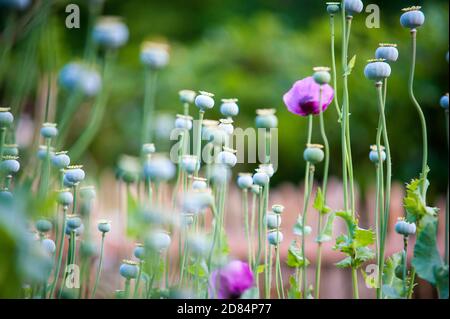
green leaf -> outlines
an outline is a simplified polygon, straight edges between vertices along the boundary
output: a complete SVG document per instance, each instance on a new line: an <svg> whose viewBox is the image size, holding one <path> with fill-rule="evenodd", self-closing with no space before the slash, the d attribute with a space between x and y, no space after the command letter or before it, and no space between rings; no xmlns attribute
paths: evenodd
<svg viewBox="0 0 450 319"><path fill-rule="evenodd" d="M356 61L356 55L354 55L349 62L347 66L347 68L345 74L345 75L349 75L351 74L354 67L355 67Z"/></svg>
<svg viewBox="0 0 450 319"><path fill-rule="evenodd" d="M337 263L335 263L335 266L338 268L348 268L352 266L352 261L351 257L347 257Z"/></svg>
<svg viewBox="0 0 450 319"><path fill-rule="evenodd" d="M302 217L300 216L299 216L295 225L294 224L293 233L298 236L303 236L303 229L302 225L303 225ZM305 226L305 233L307 237L312 231L311 227L306 225Z"/></svg>
<svg viewBox="0 0 450 319"><path fill-rule="evenodd" d="M400 252L394 254L388 258L386 259L385 264L383 270L383 282L387 285L393 285L398 278L395 275L395 271L396 267L400 265L402 261L402 253Z"/></svg>
<svg viewBox="0 0 450 319"><path fill-rule="evenodd" d="M291 275L289 278L289 282L290 286L288 292L288 298L291 299L300 299L302 296L297 280L295 275Z"/></svg>
<svg viewBox="0 0 450 319"><path fill-rule="evenodd" d="M331 208L327 206L326 205L324 196L320 187L317 191L316 197L313 204L313 208L317 210L319 213L324 215L329 213L331 212Z"/></svg>
<svg viewBox="0 0 450 319"><path fill-rule="evenodd" d="M336 215L344 220L347 226L349 233L350 237L353 237L354 235L355 230L357 226L357 224L354 218L353 217L351 212L347 211L340 211L336 212Z"/></svg>
<svg viewBox="0 0 450 319"><path fill-rule="evenodd" d="M421 229L418 234L414 250L414 258L413 256L412 264L415 268L418 275L433 285L436 285L435 270L441 268L443 263L438 250L436 241L437 231L437 226L438 222L436 217L427 216L422 219L421 224Z"/></svg>
<svg viewBox="0 0 450 319"><path fill-rule="evenodd" d="M375 233L371 230L366 230L358 227L355 232L354 243L355 248L360 247L365 247L371 245L375 242Z"/></svg>
<svg viewBox="0 0 450 319"><path fill-rule="evenodd" d="M421 174L420 179L413 179L410 183L406 185L406 196L403 201L404 202L404 206L407 212L407 221L418 223L420 227L420 222L423 217L428 215L431 216L437 216L438 209L433 207L428 207L422 193L422 189L425 188L425 195L429 185L428 180L424 180ZM429 170L427 167L427 173Z"/></svg>
<svg viewBox="0 0 450 319"><path fill-rule="evenodd" d="M375 257L375 254L372 249L371 249L367 247L357 247L355 250L354 264L353 266L357 268L359 267L365 262Z"/></svg>
<svg viewBox="0 0 450 319"><path fill-rule="evenodd" d="M400 299L401 297L401 296L394 287L387 285L383 285L382 289L383 295L391 299Z"/></svg>
<svg viewBox="0 0 450 319"><path fill-rule="evenodd" d="M449 270L448 265L445 265L435 269L436 284L437 290L438 288L439 298L442 299L448 299L449 297Z"/></svg>
<svg viewBox="0 0 450 319"><path fill-rule="evenodd" d="M329 215L327 219L327 222L322 232L318 237L316 240L316 242L321 243L327 242L332 240L333 233L333 229L335 217L335 214L333 213Z"/></svg>
<svg viewBox="0 0 450 319"><path fill-rule="evenodd" d="M187 269L190 274L197 278L206 278L208 275L208 269L206 264L203 260L202 262L195 262L189 265L188 265Z"/></svg>
<svg viewBox="0 0 450 319"><path fill-rule="evenodd" d="M305 260L304 260L302 252L300 248L296 246L295 241L293 241L290 246L288 250L287 265L290 267L296 268L299 267L303 267ZM309 262L306 258L306 266L308 266Z"/></svg>

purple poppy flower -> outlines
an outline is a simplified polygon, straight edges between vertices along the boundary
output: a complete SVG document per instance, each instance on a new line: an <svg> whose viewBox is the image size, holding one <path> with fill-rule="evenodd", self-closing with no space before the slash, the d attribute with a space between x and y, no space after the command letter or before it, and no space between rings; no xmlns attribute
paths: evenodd
<svg viewBox="0 0 450 319"><path fill-rule="evenodd" d="M237 260L236 261L232 261L222 268L212 272L210 279L210 286L209 288L211 296L221 299L237 299L247 290L253 286L254 282L254 276L248 264Z"/></svg>
<svg viewBox="0 0 450 319"><path fill-rule="evenodd" d="M306 78L295 82L293 86L283 97L284 102L290 112L302 116L307 116L311 114L315 115L320 113L321 109L319 105L319 96L320 86L314 81L313 77L308 77ZM334 97L334 89L329 85L322 85L322 111L325 111L332 101Z"/></svg>

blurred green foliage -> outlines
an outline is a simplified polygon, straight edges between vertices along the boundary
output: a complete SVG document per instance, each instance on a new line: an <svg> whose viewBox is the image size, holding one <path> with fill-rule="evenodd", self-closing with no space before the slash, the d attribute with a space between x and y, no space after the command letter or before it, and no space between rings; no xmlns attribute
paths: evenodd
<svg viewBox="0 0 450 319"><path fill-rule="evenodd" d="M105 14L123 16L130 29L130 43L120 51L119 60L115 67L115 79L106 117L101 132L94 141L85 159L93 170L114 165L120 153L137 154L139 150L139 129L143 97L143 69L139 62L140 43L147 38L164 38L171 44L171 62L169 67L161 72L157 100L157 111L175 114L182 111L177 92L181 89L207 90L216 94L217 99L235 97L239 98L241 113L236 120L236 125L244 128L252 125L256 108L276 107L279 118L279 167L274 182L301 180L304 170L301 156L306 135L306 119L289 114L283 105L282 96L296 80L311 75L313 66L330 65L330 46L329 19L325 9L325 1L309 0L293 1L246 0L172 1L106 0ZM403 182L418 175L421 156L421 141L417 114L407 95L407 83L410 59L409 31L400 27L399 18L403 7L422 3L427 22L418 32L418 62L416 76L416 93L425 111L429 127L431 179L433 183L433 192L444 192L447 184L447 152L445 136L444 113L439 106L439 99L448 89L448 65L445 58L448 47L448 1L370 1L381 6L381 29L367 29L365 25L366 14L355 16L350 43L350 56L357 55L357 62L350 79L352 145L357 179L363 186L374 181L375 170L368 159L369 145L374 143L378 118L375 91L372 83L364 78L363 69L367 59L372 58L379 42L398 43L400 59L393 67L387 102L387 118L393 156L394 178ZM81 29L68 29L64 27L66 1L58 1L51 22L54 41L50 46L40 41L41 57L51 56L58 70L66 63L82 56L86 35L86 1L69 1L81 4ZM8 89L17 87L15 73L23 67L24 56L30 51L30 35L16 43L9 66L7 86L0 93L1 101L5 103L16 101ZM332 149L331 173L340 177L340 142L336 111L331 105L326 114L327 129ZM73 141L84 128L84 123L89 116L89 107L85 104L75 117L71 135ZM45 65L43 58L36 58L35 63L26 67L31 79L37 80ZM34 112L35 90L30 86L27 102L29 112ZM337 58L340 71L340 24L337 22ZM207 113L206 118L219 118L217 106L214 111ZM318 129L313 137L316 142L320 142Z"/></svg>

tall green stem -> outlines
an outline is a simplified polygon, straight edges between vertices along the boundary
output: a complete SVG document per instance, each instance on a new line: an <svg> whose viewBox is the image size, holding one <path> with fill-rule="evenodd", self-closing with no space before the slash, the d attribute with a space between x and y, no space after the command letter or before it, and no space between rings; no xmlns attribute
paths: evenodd
<svg viewBox="0 0 450 319"><path fill-rule="evenodd" d="M427 129L426 120L423 112L414 94L414 81L416 58L416 50L417 30L412 28L411 32L412 42L412 57L410 74L409 79L409 95L411 100L416 108L419 115L421 125L422 137L423 148L422 167L422 175L423 181L427 179L428 146L427 135ZM426 199L426 187L422 187L422 195L425 201ZM421 184L425 185L426 183Z"/></svg>
<svg viewBox="0 0 450 319"><path fill-rule="evenodd" d="M331 51L332 67L333 83L333 87L335 91L334 102L335 107L338 114L338 115L339 120L341 120L341 111L339 105L339 101L337 93L338 89L337 84L337 70L336 66L335 47L335 23L334 16L332 13L330 16L331 43Z"/></svg>
<svg viewBox="0 0 450 319"><path fill-rule="evenodd" d="M248 257L248 264L252 266L252 246L249 228L249 224L248 203L248 191L247 189L243 189L242 193L243 199L242 197L243 204L244 218L245 236L247 241Z"/></svg>
<svg viewBox="0 0 450 319"><path fill-rule="evenodd" d="M387 127L383 99L382 82L377 82L376 85L378 96L378 103L379 111L381 118L381 126L380 130L382 131L384 144L386 149L386 175L385 198L385 203L379 203L384 205L383 214L382 237L381 235L380 251L379 278L379 286L381 290L382 285L382 277L384 266L385 242L386 237L390 211L391 182L392 178L392 162L391 158L390 145L387 132ZM380 160L381 158L381 149L379 148L378 151ZM383 296L380 290L379 297ZM378 145L377 146L379 147L379 141L377 141Z"/></svg>
<svg viewBox="0 0 450 319"><path fill-rule="evenodd" d="M104 247L105 233L102 233L101 246L100 254L99 258L99 262L94 286L92 291L91 298L95 298L96 292L100 279L102 267L103 259Z"/></svg>
<svg viewBox="0 0 450 319"><path fill-rule="evenodd" d="M195 150L198 162L198 164L195 171L195 176L198 176L199 168L200 170L201 156L201 150L202 130L202 125L205 111L201 110L199 112L198 126L197 128L196 143L194 149Z"/></svg>
<svg viewBox="0 0 450 319"><path fill-rule="evenodd" d="M58 257L58 261L55 272L54 277L54 279L51 288L49 297L52 298L55 289L58 281L61 267L64 247L64 239L66 224L67 215L67 211L68 207L64 205L63 210L63 215L62 226L60 234L59 243Z"/></svg>
<svg viewBox="0 0 450 319"><path fill-rule="evenodd" d="M152 142L153 126L153 116L155 105L155 101L157 78L157 72L154 70L149 68L145 70L145 85L144 106L143 113L142 136L142 144L148 143Z"/></svg>
<svg viewBox="0 0 450 319"><path fill-rule="evenodd" d="M303 287L303 298L306 298L307 290L307 283L306 262L306 257L305 240L306 242L305 229L306 217L309 201L312 185L314 174L314 166L307 162L305 170L304 193L304 200L302 214L302 239L301 243L302 247L302 254L303 260L302 271L303 281L302 279ZM307 144L311 144L313 124L313 118L310 114L308 118L308 123Z"/></svg>

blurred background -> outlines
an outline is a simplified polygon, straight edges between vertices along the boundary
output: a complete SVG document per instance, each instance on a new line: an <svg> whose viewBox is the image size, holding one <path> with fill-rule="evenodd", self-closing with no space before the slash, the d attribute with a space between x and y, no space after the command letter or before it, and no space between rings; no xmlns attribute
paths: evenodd
<svg viewBox="0 0 450 319"><path fill-rule="evenodd" d="M140 44L147 39L167 41L171 46L169 66L160 72L156 106L159 118L156 130L157 144L168 150L167 135L172 127L175 114L182 112L177 93L182 89L204 90L214 93L217 98L239 98L240 113L235 125L244 128L252 126L257 108L276 108L279 119L278 148L279 169L273 179L282 203L295 199L290 210L297 211L302 196L296 186L302 183L304 165L301 157L306 136L306 120L288 113L281 98L295 81L310 75L314 66L330 65L330 47L329 19L324 1L310 0L227 0L174 0L168 1L106 0L103 14L122 16L130 30L130 42L119 51L118 62L113 66L114 82L102 127L82 160L92 178L111 174L121 154L138 155L143 92L144 70L139 60ZM349 56L357 55L356 66L350 78L351 128L354 164L361 202L372 198L375 170L368 158L369 146L374 143L378 116L373 84L364 78L363 71L367 59L373 58L378 43L398 43L400 60L393 65L387 100L387 121L392 150L394 178L400 190L397 199L401 201L401 185L417 175L420 169L421 149L418 116L408 97L407 86L410 58L410 39L408 31L399 25L400 8L422 4L427 23L418 31L418 60L416 76L416 94L426 114L429 131L431 179L430 202L440 203L448 183L448 158L443 110L439 106L439 98L448 91L448 64L445 58L448 48L448 0L408 1L369 1L381 7L381 28L368 30L365 26L366 13L354 17ZM51 44L39 40L33 32L18 33L8 58L7 67L0 78L0 105L12 107L22 124L17 131L17 141L25 158L36 153L36 138L42 116L44 103L46 60L49 55L54 62L54 73L69 62L83 57L86 39L87 1L56 1L50 22ZM331 175L340 177L340 156L339 127L335 110L331 105L325 115L332 154ZM90 115L90 105L83 105L73 119L67 147L81 134ZM65 8L71 2L81 7L81 29L67 29ZM2 8L0 14L0 31L5 28L7 12ZM340 40L336 41L338 67L340 71ZM219 119L218 107L206 116ZM55 98L52 102L53 113L62 102ZM252 170L254 166L239 165L238 171ZM290 186L294 191L285 193L279 190ZM336 39L340 39L340 26L338 22ZM403 215L400 202L397 216ZM366 213L366 224L371 219Z"/></svg>

